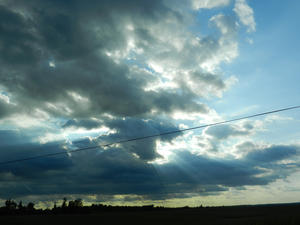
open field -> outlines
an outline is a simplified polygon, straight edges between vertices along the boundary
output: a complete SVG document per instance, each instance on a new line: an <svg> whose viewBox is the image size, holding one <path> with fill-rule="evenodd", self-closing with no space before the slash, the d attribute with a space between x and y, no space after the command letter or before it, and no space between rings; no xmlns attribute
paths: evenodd
<svg viewBox="0 0 300 225"><path fill-rule="evenodd" d="M42 213L34 215L4 215L0 216L0 224L10 225L11 224L34 225L41 224L45 225L56 224L144 224L148 225L153 224L171 224L202 225L200 224L215 225L286 225L293 225L300 224L300 204L287 204L285 205L246 206L218 207L188 208L178 208L174 209L162 208L140 208L130 209L122 208L99 211L93 211L82 213L54 214L48 213Z"/></svg>

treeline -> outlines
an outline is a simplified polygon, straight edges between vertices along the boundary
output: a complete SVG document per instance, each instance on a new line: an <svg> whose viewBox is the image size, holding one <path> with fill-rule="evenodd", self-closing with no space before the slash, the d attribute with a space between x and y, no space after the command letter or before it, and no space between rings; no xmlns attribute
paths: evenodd
<svg viewBox="0 0 300 225"><path fill-rule="evenodd" d="M0 213L1 215L6 214L31 214L39 212L40 210L35 209L34 206L35 204L31 202L30 201L27 205L23 205L22 201L21 201L18 203L13 200L10 199L5 201L5 205L4 206L0 208Z"/></svg>
<svg viewBox="0 0 300 225"><path fill-rule="evenodd" d="M110 211L143 211L148 210L146 211L153 210L167 210L171 208L167 208L160 206L149 205L139 206L114 206L102 204L93 204L90 206L84 206L82 199L77 199L68 201L65 197L61 205L54 204L53 208L41 209L36 209L34 203L30 202L25 206L21 201L17 203L16 201L10 199L5 201L5 205L0 208L0 215L23 214L70 214L74 213L78 214L79 213L81 214L98 212L105 211L105 212ZM188 207L183 207L186 208Z"/></svg>

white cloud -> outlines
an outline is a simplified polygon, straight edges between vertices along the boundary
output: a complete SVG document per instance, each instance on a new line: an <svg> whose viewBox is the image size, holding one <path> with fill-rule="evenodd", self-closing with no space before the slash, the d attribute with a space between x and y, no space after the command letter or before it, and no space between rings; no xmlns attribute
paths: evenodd
<svg viewBox="0 0 300 225"><path fill-rule="evenodd" d="M19 128L38 128L36 127L43 128L47 128L51 127L47 120L46 120L42 117L39 118L35 116L39 115L38 114L38 112L37 112L32 115L32 116L24 114L14 114L4 119L3 118L3 123L7 123Z"/></svg>
<svg viewBox="0 0 300 225"><path fill-rule="evenodd" d="M255 22L253 9L247 4L246 0L236 0L235 6L233 10L237 15L239 19L242 24L248 27L247 32L254 32L256 29L256 24Z"/></svg>
<svg viewBox="0 0 300 225"><path fill-rule="evenodd" d="M214 16L210 19L210 22L214 22L215 24L223 35L230 35L231 37L235 35L236 33L236 26L235 21L231 18L223 14L219 14Z"/></svg>
<svg viewBox="0 0 300 225"><path fill-rule="evenodd" d="M82 102L85 104L88 104L89 102L89 98L86 97L81 95L78 93L72 91L68 91L67 94L71 97L72 97L74 101L79 102L79 103Z"/></svg>
<svg viewBox="0 0 300 225"><path fill-rule="evenodd" d="M10 102L10 100L8 96L1 93L0 94L0 101L3 101L7 103L8 105Z"/></svg>
<svg viewBox="0 0 300 225"><path fill-rule="evenodd" d="M192 5L194 10L195 9L197 10L202 8L211 9L211 8L227 6L230 2L230 0L192 0Z"/></svg>
<svg viewBox="0 0 300 225"><path fill-rule="evenodd" d="M37 138L37 141L41 144L45 144L50 142L61 141L66 140L66 135L64 133L60 133L59 132L55 133L47 133L43 134L43 136Z"/></svg>
<svg viewBox="0 0 300 225"><path fill-rule="evenodd" d="M55 62L53 61L49 61L49 67L55 68L56 66Z"/></svg>

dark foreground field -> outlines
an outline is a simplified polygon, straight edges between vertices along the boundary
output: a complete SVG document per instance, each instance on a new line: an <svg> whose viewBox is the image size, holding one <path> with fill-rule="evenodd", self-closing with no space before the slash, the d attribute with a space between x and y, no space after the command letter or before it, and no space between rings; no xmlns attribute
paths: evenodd
<svg viewBox="0 0 300 225"><path fill-rule="evenodd" d="M222 225L293 225L300 224L300 204L287 204L285 205L246 206L224 207L183 208L170 209L166 208L159 208L119 209L115 209L95 211L71 213L61 213L57 214L47 213L39 213L35 215L23 215L19 214L15 215L0 215L0 224L6 225L13 224L32 225L41 224L45 225L52 224L79 224L83 225L88 224L149 224L157 225L160 224L173 224L194 225L192 224Z"/></svg>

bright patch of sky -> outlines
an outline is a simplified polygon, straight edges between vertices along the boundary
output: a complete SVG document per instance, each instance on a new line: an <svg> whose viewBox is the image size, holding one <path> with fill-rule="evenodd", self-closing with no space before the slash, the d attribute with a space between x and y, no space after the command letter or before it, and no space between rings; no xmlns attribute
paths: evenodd
<svg viewBox="0 0 300 225"><path fill-rule="evenodd" d="M239 56L232 64L222 64L222 70L226 73L231 73L235 75L239 81L235 87L224 93L224 97L218 101L211 103L215 109L224 115L231 115L242 109L249 109L246 111L242 112L243 115L260 111L274 109L286 106L299 105L299 100L300 90L298 85L300 81L300 76L297 75L300 68L298 61L298 53L300 49L299 41L300 33L297 27L298 16L297 11L300 7L299 2L291 2L271 1L273 3L263 4L258 0L249 1L249 5L253 7L257 28L256 32L252 34L241 34L240 39ZM262 136L263 140L267 140L273 142L288 140L295 140L295 138L288 138L299 132L298 128L299 124L299 112L283 112L284 117L290 117L295 119L282 122L280 126L269 125L271 130L276 129L276 132L269 132ZM246 39L250 36L254 44L249 44Z"/></svg>

